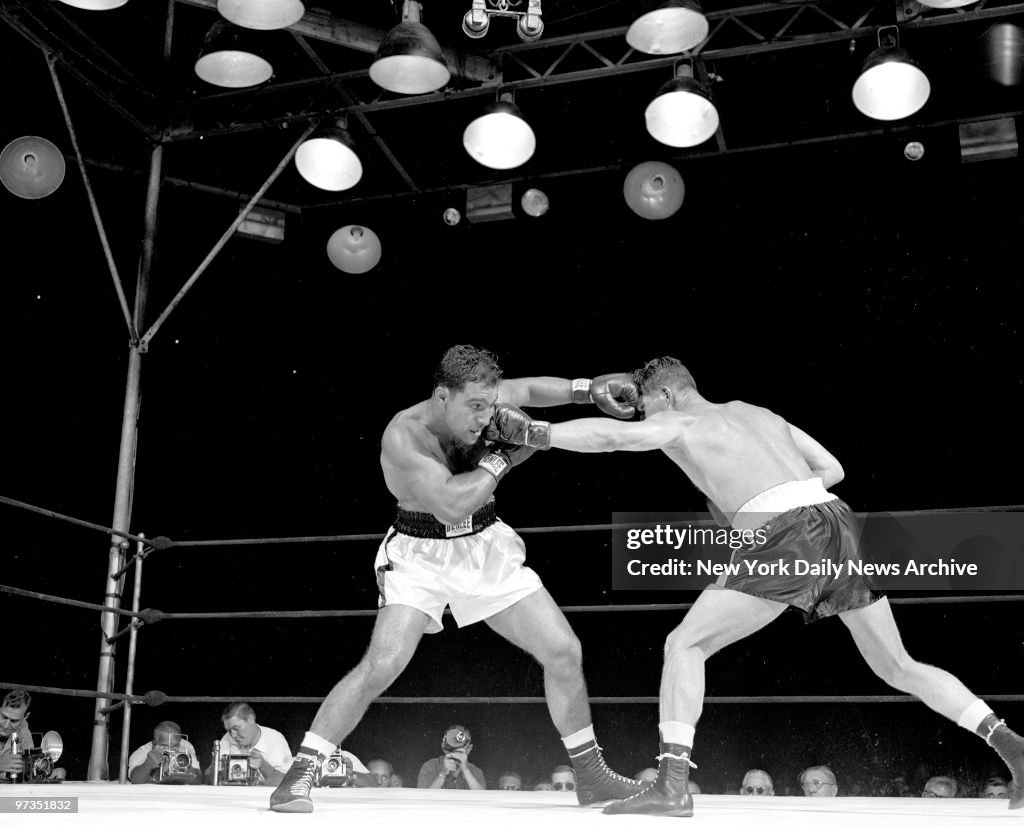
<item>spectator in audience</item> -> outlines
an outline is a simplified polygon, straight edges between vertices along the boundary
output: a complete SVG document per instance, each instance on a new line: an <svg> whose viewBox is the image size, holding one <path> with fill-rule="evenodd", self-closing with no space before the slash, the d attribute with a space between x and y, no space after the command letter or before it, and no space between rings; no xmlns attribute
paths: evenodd
<svg viewBox="0 0 1024 826"><path fill-rule="evenodd" d="M533 788L534 791L553 791L553 786L551 782L546 780L541 780L536 783Z"/></svg>
<svg viewBox="0 0 1024 826"><path fill-rule="evenodd" d="M994 776L987 779L984 784L979 795L980 798L997 799L1009 799L1008 781L998 776Z"/></svg>
<svg viewBox="0 0 1024 826"><path fill-rule="evenodd" d="M402 776L397 773L393 773L391 779L391 784L390 784L392 788L400 788L404 787L404 780Z"/></svg>
<svg viewBox="0 0 1024 826"><path fill-rule="evenodd" d="M478 767L468 761L468 757L473 748L473 744L470 731L463 725L451 725L445 731L441 745L443 754L425 762L420 769L417 784L417 788L484 790L486 786L484 775Z"/></svg>
<svg viewBox="0 0 1024 826"><path fill-rule="evenodd" d="M36 745L28 723L32 698L27 691L16 689L7 693L0 704L0 782L4 779L10 779L23 773L23 758L14 753L14 742L11 735L16 734L20 751L35 749ZM59 781L66 778L65 768L53 768L48 776L48 780Z"/></svg>
<svg viewBox="0 0 1024 826"><path fill-rule="evenodd" d="M225 732L220 742L221 759L228 755L248 755L250 770L258 772L260 779L259 785L277 787L293 761L286 738L278 731L270 727L257 724L254 710L248 703L236 702L228 705L220 715ZM206 772L208 779L212 778L213 765Z"/></svg>
<svg viewBox="0 0 1024 826"><path fill-rule="evenodd" d="M799 781L805 797L835 797L838 793L838 786L836 777L833 771L825 765L807 767L800 775Z"/></svg>
<svg viewBox="0 0 1024 826"><path fill-rule="evenodd" d="M154 728L151 741L136 749L128 759L128 776L131 783L136 784L161 782L178 785L202 784L199 762L192 744L182 736L180 728L174 721L163 721ZM179 755L187 755L189 766L180 773L170 773L167 761ZM161 780L161 766L165 777Z"/></svg>
<svg viewBox="0 0 1024 826"><path fill-rule="evenodd" d="M523 785L521 776L518 772L512 771L506 771L500 775L498 789L508 791L521 791Z"/></svg>
<svg viewBox="0 0 1024 826"><path fill-rule="evenodd" d="M754 795L763 796L774 796L774 786L771 776L765 771L758 769L752 769L745 774L739 790L739 794L745 796L750 796Z"/></svg>
<svg viewBox="0 0 1024 826"><path fill-rule="evenodd" d="M552 790L559 792L575 792L577 779L575 772L572 767L565 765L559 765L552 770L551 780Z"/></svg>
<svg viewBox="0 0 1024 826"><path fill-rule="evenodd" d="M926 783L922 795L923 798L952 798L956 796L957 790L957 783L953 778L946 776L932 776Z"/></svg>
<svg viewBox="0 0 1024 826"><path fill-rule="evenodd" d="M394 776L393 767L388 761L381 759L375 759L368 762L366 766L369 772L375 776L379 787L392 787L392 781Z"/></svg>

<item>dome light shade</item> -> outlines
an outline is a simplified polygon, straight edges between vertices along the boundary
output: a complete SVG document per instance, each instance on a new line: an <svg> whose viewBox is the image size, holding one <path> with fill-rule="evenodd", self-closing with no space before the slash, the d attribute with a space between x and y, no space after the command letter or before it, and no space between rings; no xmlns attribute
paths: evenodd
<svg viewBox="0 0 1024 826"><path fill-rule="evenodd" d="M522 195L521 204L523 211L528 215L532 217L540 217L547 213L550 207L550 202L548 196L542 190L534 188L530 188Z"/></svg>
<svg viewBox="0 0 1024 826"><path fill-rule="evenodd" d="M522 165L533 156L536 146L536 138L532 129L508 95L504 95L503 99L489 105L484 114L472 121L464 130L463 143L467 152L480 164L493 169L510 169Z"/></svg>
<svg viewBox="0 0 1024 826"><path fill-rule="evenodd" d="M446 63L439 43L427 27L420 22L420 4L414 0L405 0L403 7L403 21L390 30L378 47L376 58L369 71L371 79L379 86L388 91L409 95L430 93L442 88L449 82L451 75Z"/></svg>
<svg viewBox="0 0 1024 826"><path fill-rule="evenodd" d="M651 136L663 144L674 147L690 147L699 145L715 134L719 126L719 116L707 87L692 77L680 76L665 84L645 111L646 127Z"/></svg>
<svg viewBox="0 0 1024 826"><path fill-rule="evenodd" d="M286 28L299 21L306 12L302 0L218 0L217 9L225 19L236 25L255 30L274 30Z"/></svg>
<svg viewBox="0 0 1024 826"><path fill-rule="evenodd" d="M921 5L933 8L944 9L957 8L969 5L979 0L919 0Z"/></svg>
<svg viewBox="0 0 1024 826"><path fill-rule="evenodd" d="M685 187L681 176L675 168L668 164L655 161L640 163L627 174L624 184L624 197L629 208L641 217L650 220L661 220L672 216L681 208L685 194Z"/></svg>
<svg viewBox="0 0 1024 826"><path fill-rule="evenodd" d="M992 80L1004 86L1015 86L1020 84L1024 75L1024 31L1018 26L1008 23L999 23L987 31L984 37L987 70Z"/></svg>
<svg viewBox="0 0 1024 826"><path fill-rule="evenodd" d="M54 144L45 138L34 136L24 136L11 141L0 153L0 182L13 194L21 198L33 200L48 196L57 190L65 178L65 163L62 153Z"/></svg>
<svg viewBox="0 0 1024 826"><path fill-rule="evenodd" d="M928 100L930 93L930 83L927 76L905 50L897 46L884 46L877 49L868 56L852 90L853 101L857 109L867 116L877 120L891 121L907 117L919 111Z"/></svg>
<svg viewBox="0 0 1024 826"><path fill-rule="evenodd" d="M327 244L327 255L333 265L347 274L360 274L370 271L379 261L383 252L378 235L368 228L358 225L347 225L333 232Z"/></svg>
<svg viewBox="0 0 1024 826"><path fill-rule="evenodd" d="M204 42L200 56L195 65L195 73L206 82L223 88L246 88L264 83L273 76L273 66L255 51L253 34L224 20L219 20L210 30Z"/></svg>
<svg viewBox="0 0 1024 826"><path fill-rule="evenodd" d="M295 159L296 166L301 176L312 185L328 191L341 191L349 189L357 184L362 176L362 164L354 149L354 144L347 132L342 128L335 126L319 132L301 144L296 152Z"/></svg>
<svg viewBox="0 0 1024 826"><path fill-rule="evenodd" d="M656 55L681 53L695 47L707 37L709 30L708 22L699 3L694 0L670 0L657 3L654 7L634 20L626 32L626 42L634 49L643 53Z"/></svg>
<svg viewBox="0 0 1024 826"><path fill-rule="evenodd" d="M126 4L128 0L61 0L64 4L81 9L95 11L104 11L118 8Z"/></svg>

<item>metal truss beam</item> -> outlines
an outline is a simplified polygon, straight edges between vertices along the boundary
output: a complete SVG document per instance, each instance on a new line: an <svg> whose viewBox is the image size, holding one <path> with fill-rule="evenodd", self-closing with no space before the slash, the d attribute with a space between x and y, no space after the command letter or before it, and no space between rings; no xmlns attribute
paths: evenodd
<svg viewBox="0 0 1024 826"><path fill-rule="evenodd" d="M328 11L309 8L301 20L289 28L293 33L366 53L374 54L387 32L362 24L334 17ZM443 52L449 67L455 75L469 80L483 83L492 82L499 78L498 65L487 57L459 52L445 47ZM187 5L216 11L217 0L177 0Z"/></svg>
<svg viewBox="0 0 1024 826"><path fill-rule="evenodd" d="M496 50L492 56L501 64L501 90L527 89L600 80L668 68L683 58L698 58L708 62L818 46L876 35L878 26L894 20L893 6L886 2L838 0L810 0L796 3L764 3L707 14L712 28L706 40L687 55L651 56L638 53L625 46L625 27L544 39ZM278 98L283 105L301 95L306 102L315 99L326 88L343 84L353 102L346 106L312 111L301 104L281 107L286 111L259 119L234 120L227 117L204 128L181 123L166 135L172 141L281 126L303 115L340 114L345 111L366 114L494 94L498 80L476 87L401 98L382 98L380 90L367 81L366 71L333 74L263 87L259 93L265 101ZM905 0L901 13L906 19L899 25L905 31L963 24L1024 14L1024 3L1019 0L985 0L974 6L948 10L925 9L912 0ZM232 91L199 97L194 102L209 115L220 107L253 92ZM594 67L565 69L567 55L574 51L586 54ZM215 0L178 0L193 3Z"/></svg>
<svg viewBox="0 0 1024 826"><path fill-rule="evenodd" d="M151 112L139 110L151 108L145 105L153 98L139 92L142 87L119 76L117 69L123 68L114 61L114 72L97 65L90 56L76 45L63 38L58 38L44 23L22 7L20 14L7 7L0 6L0 21L31 43L80 82L84 87L144 135L152 136L155 130L149 121ZM113 89L130 90L135 96L146 98L140 105L128 107Z"/></svg>

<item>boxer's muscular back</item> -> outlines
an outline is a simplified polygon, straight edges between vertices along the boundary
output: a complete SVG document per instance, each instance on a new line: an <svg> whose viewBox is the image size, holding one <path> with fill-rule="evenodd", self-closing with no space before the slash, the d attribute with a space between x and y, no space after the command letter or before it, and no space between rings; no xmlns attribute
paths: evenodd
<svg viewBox="0 0 1024 826"><path fill-rule="evenodd" d="M762 491L788 481L808 479L815 475L794 441L788 423L768 409L735 401L724 404L705 403L681 413L666 413L681 416L680 436L675 445L664 448L665 453L682 469L698 488L729 515Z"/></svg>

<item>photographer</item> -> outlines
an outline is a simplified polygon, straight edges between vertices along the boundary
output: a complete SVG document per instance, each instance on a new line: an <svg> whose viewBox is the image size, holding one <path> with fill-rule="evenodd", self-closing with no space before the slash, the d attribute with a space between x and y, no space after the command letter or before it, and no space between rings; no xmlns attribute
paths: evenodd
<svg viewBox="0 0 1024 826"><path fill-rule="evenodd" d="M277 786L292 763L292 754L284 736L274 728L257 724L254 710L248 703L235 702L228 705L222 713L221 718L225 732L220 742L220 753L223 758L229 755L243 755L248 757L250 770L259 773L259 785ZM206 772L208 782L212 782L213 765Z"/></svg>
<svg viewBox="0 0 1024 826"><path fill-rule="evenodd" d="M182 738L180 727L172 721L165 721L158 724L154 730L152 740L134 751L128 759L128 775L132 784L159 783L182 785L202 784L199 762L192 744L186 739ZM187 757L187 765L183 768L176 765L182 756Z"/></svg>
<svg viewBox="0 0 1024 826"><path fill-rule="evenodd" d="M5 695L0 706L0 782L17 782L23 779L24 767L24 752L35 749L34 739L29 729L28 718L32 699L30 694L23 690L13 690ZM53 768L46 779L53 781L59 781L65 778L65 768Z"/></svg>
<svg viewBox="0 0 1024 826"><path fill-rule="evenodd" d="M462 725L453 725L447 729L442 740L443 755L427 761L421 766L417 784L417 788L485 790L486 786L483 772L467 760L473 746L469 730Z"/></svg>

